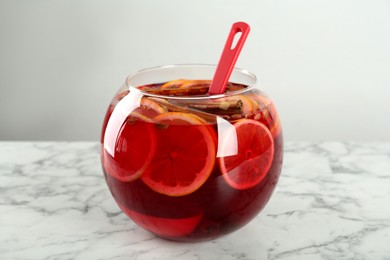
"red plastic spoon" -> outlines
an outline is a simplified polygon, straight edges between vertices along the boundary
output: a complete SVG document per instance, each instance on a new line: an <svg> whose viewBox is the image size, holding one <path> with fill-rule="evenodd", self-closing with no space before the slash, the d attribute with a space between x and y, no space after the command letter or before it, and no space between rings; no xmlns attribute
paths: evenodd
<svg viewBox="0 0 390 260"><path fill-rule="evenodd" d="M237 59L247 37L249 33L250 29L249 25L243 22L235 22L232 27L224 48L220 59L218 65L208 92L210 94L220 94L224 92L229 79ZM237 44L233 47L233 41L237 33L241 33L240 37L237 42Z"/></svg>

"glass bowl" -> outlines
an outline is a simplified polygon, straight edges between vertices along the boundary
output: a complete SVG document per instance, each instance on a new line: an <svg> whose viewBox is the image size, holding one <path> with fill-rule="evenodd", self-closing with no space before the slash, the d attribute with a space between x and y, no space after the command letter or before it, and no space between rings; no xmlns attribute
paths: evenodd
<svg viewBox="0 0 390 260"><path fill-rule="evenodd" d="M103 123L101 139L101 160L106 182L116 202L123 212L138 225L162 238L179 241L197 241L213 239L232 232L244 226L260 212L269 200L274 190L281 172L283 156L283 135L278 115L272 100L262 91L256 87L257 79L253 74L241 69L234 69L224 94L208 95L207 90L216 68L216 65L173 65L152 68L139 71L129 77L113 98L109 106Z"/></svg>

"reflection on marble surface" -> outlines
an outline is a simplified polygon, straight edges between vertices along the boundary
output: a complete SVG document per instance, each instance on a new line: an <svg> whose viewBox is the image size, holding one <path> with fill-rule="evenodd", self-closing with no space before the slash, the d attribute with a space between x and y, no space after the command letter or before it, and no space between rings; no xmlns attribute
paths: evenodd
<svg viewBox="0 0 390 260"><path fill-rule="evenodd" d="M390 259L390 143L343 143L339 142L305 143L286 143L284 168L277 188L268 205L250 224L235 233L216 240L200 243L179 243L162 240L136 226L118 209L107 188L101 170L97 143L80 142L66 143L0 142L0 259L231 259Z"/></svg>

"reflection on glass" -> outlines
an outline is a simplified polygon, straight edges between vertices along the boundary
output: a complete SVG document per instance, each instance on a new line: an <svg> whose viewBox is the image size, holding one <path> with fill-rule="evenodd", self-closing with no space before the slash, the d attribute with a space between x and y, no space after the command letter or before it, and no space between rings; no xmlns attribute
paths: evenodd
<svg viewBox="0 0 390 260"><path fill-rule="evenodd" d="M137 108L140 107L141 99L143 95L142 92L137 89L133 89L133 90L123 97L117 104L113 110L112 114L108 121L105 132L104 147L108 153L112 156L114 155L115 146L117 142L117 138L108 138L114 136L118 137L118 134L120 130L130 113Z"/></svg>
<svg viewBox="0 0 390 260"><path fill-rule="evenodd" d="M228 121L218 116L217 118L218 140L218 144L217 157L223 157L228 156L237 155L238 150L237 135L235 127Z"/></svg>

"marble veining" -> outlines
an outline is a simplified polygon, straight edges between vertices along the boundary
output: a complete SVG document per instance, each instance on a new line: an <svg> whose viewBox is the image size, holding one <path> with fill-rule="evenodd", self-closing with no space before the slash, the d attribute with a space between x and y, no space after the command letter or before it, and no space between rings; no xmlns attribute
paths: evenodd
<svg viewBox="0 0 390 260"><path fill-rule="evenodd" d="M178 243L160 239L138 227L121 212L114 202L104 181L100 164L98 143L84 142L0 142L0 259L202 259L390 259L390 143L319 142L290 142L285 145L285 159L282 174L274 195L264 210L248 225L235 233L216 240L199 243Z"/></svg>

